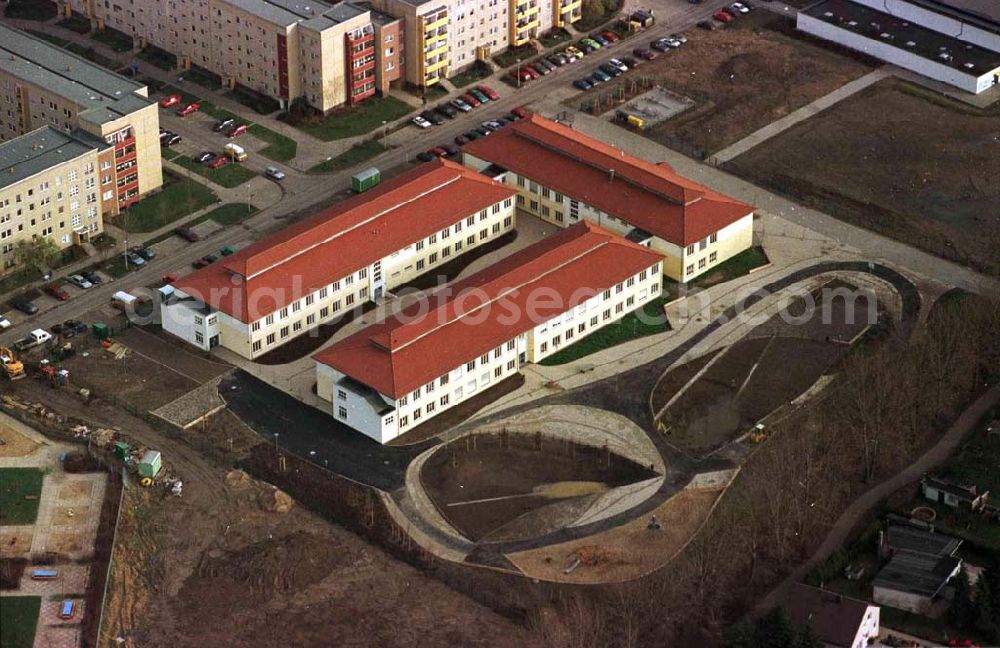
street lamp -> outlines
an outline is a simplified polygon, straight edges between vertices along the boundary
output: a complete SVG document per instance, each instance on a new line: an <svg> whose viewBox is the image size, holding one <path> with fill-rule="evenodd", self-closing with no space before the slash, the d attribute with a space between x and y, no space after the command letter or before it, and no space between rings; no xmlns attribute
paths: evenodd
<svg viewBox="0 0 1000 648"><path fill-rule="evenodd" d="M387 150L386 144L387 132L387 121L383 119L382 124L382 128L383 132L382 137L382 145L384 150Z"/></svg>

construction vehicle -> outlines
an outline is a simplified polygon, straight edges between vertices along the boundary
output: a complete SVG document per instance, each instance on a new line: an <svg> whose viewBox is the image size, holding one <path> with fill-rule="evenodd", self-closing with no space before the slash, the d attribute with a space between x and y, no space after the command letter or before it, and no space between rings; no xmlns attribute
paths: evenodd
<svg viewBox="0 0 1000 648"><path fill-rule="evenodd" d="M35 329L26 336L20 339L15 342L15 348L21 351L37 346L41 345L52 339L52 336L49 332L42 329Z"/></svg>
<svg viewBox="0 0 1000 648"><path fill-rule="evenodd" d="M13 351L0 345L0 362L2 362L7 378L12 381L21 379L26 376L23 363L18 360L14 355Z"/></svg>

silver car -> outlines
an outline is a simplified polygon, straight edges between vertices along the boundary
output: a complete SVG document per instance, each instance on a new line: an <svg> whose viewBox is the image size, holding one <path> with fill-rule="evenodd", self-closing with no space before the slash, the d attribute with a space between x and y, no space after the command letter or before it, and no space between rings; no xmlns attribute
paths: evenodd
<svg viewBox="0 0 1000 648"><path fill-rule="evenodd" d="M68 281L73 284L82 289L88 289L93 287L93 284L81 275L79 274L75 274L67 277Z"/></svg>
<svg viewBox="0 0 1000 648"><path fill-rule="evenodd" d="M265 170L265 175L270 178L279 181L285 178L285 174L280 170L276 167L272 166L268 166Z"/></svg>

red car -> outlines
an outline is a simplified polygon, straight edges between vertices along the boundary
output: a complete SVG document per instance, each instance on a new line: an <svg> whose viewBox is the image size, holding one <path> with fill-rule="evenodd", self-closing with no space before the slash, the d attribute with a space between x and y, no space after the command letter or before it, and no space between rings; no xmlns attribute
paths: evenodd
<svg viewBox="0 0 1000 648"><path fill-rule="evenodd" d="M437 157L442 158L447 156L447 152L444 148L440 147L435 147L428 150L428 152Z"/></svg>
<svg viewBox="0 0 1000 648"><path fill-rule="evenodd" d="M177 275L173 274L166 274L161 277L161 279L165 285L170 284L177 281Z"/></svg>
<svg viewBox="0 0 1000 648"><path fill-rule="evenodd" d="M603 31L600 35L609 41L613 43L618 41L619 39L618 35L613 32L609 31Z"/></svg>
<svg viewBox="0 0 1000 648"><path fill-rule="evenodd" d="M531 75L532 79L537 79L541 78L542 74L532 66L528 66L524 69Z"/></svg>
<svg viewBox="0 0 1000 648"><path fill-rule="evenodd" d="M60 301L67 301L70 297L68 292L58 284L48 284L43 289L44 292L54 298Z"/></svg>
<svg viewBox="0 0 1000 648"><path fill-rule="evenodd" d="M217 169L222 167L226 165L229 161L226 156L218 156L210 162L206 163L206 166L212 169Z"/></svg>
<svg viewBox="0 0 1000 648"><path fill-rule="evenodd" d="M200 109L200 102L192 102L181 108L176 111L176 115L183 117L192 114Z"/></svg>
<svg viewBox="0 0 1000 648"><path fill-rule="evenodd" d="M498 94L494 90L489 87L485 85L478 86L478 90L487 96L491 101L495 101L500 98Z"/></svg>
<svg viewBox="0 0 1000 648"><path fill-rule="evenodd" d="M474 97L470 94L466 94L461 97L462 101L473 107L479 106L481 102Z"/></svg>
<svg viewBox="0 0 1000 648"><path fill-rule="evenodd" d="M527 67L519 71L517 76L520 81L525 82L532 80L534 78L530 72L528 72Z"/></svg>
<svg viewBox="0 0 1000 648"><path fill-rule="evenodd" d="M172 95L168 95L162 99L160 99L160 105L165 108L181 103L181 96L173 94Z"/></svg>
<svg viewBox="0 0 1000 648"><path fill-rule="evenodd" d="M522 107L516 107L511 110L511 113L522 119L526 118L528 114L526 110Z"/></svg>
<svg viewBox="0 0 1000 648"><path fill-rule="evenodd" d="M713 18L718 21L723 23L727 23L733 20L733 16L726 11L720 10L713 14Z"/></svg>
<svg viewBox="0 0 1000 648"><path fill-rule="evenodd" d="M240 124L232 126L226 130L226 135L229 137L236 137L246 133L248 129L246 124Z"/></svg>

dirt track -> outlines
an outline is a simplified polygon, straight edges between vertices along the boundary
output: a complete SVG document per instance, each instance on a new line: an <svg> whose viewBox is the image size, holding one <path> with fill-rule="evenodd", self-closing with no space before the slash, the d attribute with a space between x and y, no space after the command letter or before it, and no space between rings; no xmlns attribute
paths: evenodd
<svg viewBox="0 0 1000 648"><path fill-rule="evenodd" d="M871 87L796 126L731 161L725 167L762 185L786 194L844 220L884 234L946 258L982 268L1000 263L1000 192L996 180L1000 172L1000 107L984 113L899 80L886 80ZM822 152L822 164L817 164L817 152Z"/></svg>

